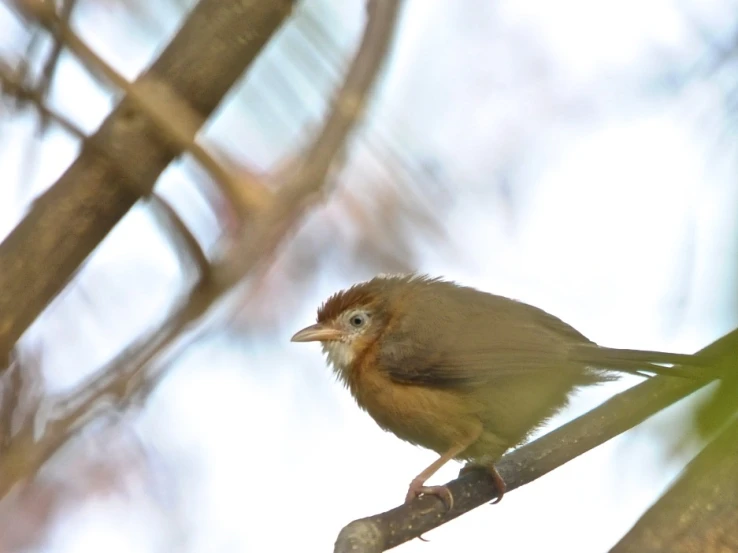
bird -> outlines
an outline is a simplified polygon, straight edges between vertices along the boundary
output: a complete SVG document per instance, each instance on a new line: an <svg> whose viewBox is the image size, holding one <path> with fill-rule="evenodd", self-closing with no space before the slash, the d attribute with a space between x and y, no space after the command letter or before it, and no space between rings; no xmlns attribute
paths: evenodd
<svg viewBox="0 0 738 553"><path fill-rule="evenodd" d="M380 427L407 442L435 451L439 457L410 481L404 502L410 503L420 495L437 495L448 509L453 508L453 497L446 486L426 486L426 481L451 460L466 462L461 471L482 470L489 472L497 491L497 503L503 498L507 486L494 465L506 451L523 443L534 431L567 405L571 393L579 388L614 380L620 373L685 375L677 368L699 365L694 356L661 352L607 348L599 346L559 318L529 304L428 275L414 273L402 275L380 275L333 294L319 307L316 322L292 335L291 342L319 342L338 380L349 390L359 407L368 413Z"/></svg>

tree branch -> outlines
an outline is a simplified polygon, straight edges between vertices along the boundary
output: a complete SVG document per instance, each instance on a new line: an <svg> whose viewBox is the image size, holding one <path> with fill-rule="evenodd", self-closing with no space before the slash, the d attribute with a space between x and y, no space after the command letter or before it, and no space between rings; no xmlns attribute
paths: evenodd
<svg viewBox="0 0 738 553"><path fill-rule="evenodd" d="M370 92L390 48L398 14L401 6L401 0L369 0L367 4L367 21L365 31L356 56L346 76L344 83L336 95L330 110L330 116L326 119L316 140L307 148L303 158L310 161L296 168L295 177L286 188L301 190L319 185L328 173L332 161L345 144L347 136L355 124L363 115Z"/></svg>
<svg viewBox="0 0 738 553"><path fill-rule="evenodd" d="M67 21L55 12L53 5L49 3L40 4L29 0L26 5L33 15L56 39L56 44L64 44L93 74L97 72L125 94L127 100L131 102L149 118L159 129L165 142L173 144L176 150L190 153L221 187L222 191L233 203L240 202L248 210L262 209L271 199L270 192L256 179L251 179L248 187L238 180L210 155L206 149L195 140L198 130L204 123L204 117L195 111L162 80L142 79L135 83L129 82L90 48L70 27Z"/></svg>
<svg viewBox="0 0 738 553"><path fill-rule="evenodd" d="M0 246L0 359L3 366L11 347L30 324L62 289L86 258L143 193L150 192L157 178L178 152L171 143L162 139L160 130L128 100L124 99L91 139L96 145L85 144L80 156L53 186L35 201L28 214ZM181 29L151 68L140 79L164 83L205 120L236 80L253 61L290 11L293 0L255 2L248 0L201 0L192 11ZM109 157L126 164L123 172ZM97 148L102 148L109 155L100 155Z"/></svg>
<svg viewBox="0 0 738 553"><path fill-rule="evenodd" d="M29 102L37 111L44 127L48 122L53 122L57 124L72 136L82 141L86 140L87 136L73 121L54 110L47 105L41 91L35 89L25 84L17 72L4 64L0 63L0 91L3 94L13 98L21 105Z"/></svg>
<svg viewBox="0 0 738 553"><path fill-rule="evenodd" d="M56 403L49 412L38 412L35 421L26 425L13 439L9 447L0 458L0 498L5 497L15 484L33 477L47 460L70 438L73 433L81 428L102 410L111 405L124 405L131 396L131 390L141 385L147 376L145 370L151 361L159 356L164 348L174 343L188 323L198 316L197 303L184 300L173 309L166 322L158 329L133 343L102 369L101 373L88 381L66 399Z"/></svg>
<svg viewBox="0 0 738 553"><path fill-rule="evenodd" d="M367 21L361 42L344 80L333 101L328 116L314 139L305 150L304 154L287 171L286 181L279 189L276 195L273 209L268 210L255 226L246 226L242 231L242 246L235 270L241 272L247 267L265 259L276 248L284 230L284 221L292 221L319 199L323 184L333 161L343 148L349 135L363 114L366 104L391 44L396 26L397 17L402 4L402 0L367 0Z"/></svg>
<svg viewBox="0 0 738 553"><path fill-rule="evenodd" d="M277 195L277 201L251 222L238 251L211 263L207 279L202 280L189 296L175 306L160 329L146 335L122 352L96 375L54 406L46 419L37 421L37 426L44 424L42 428L28 428L15 438L6 454L0 457L0 499L17 483L34 475L46 460L63 445L76 430L102 409L112 406L119 408L126 406L131 400L151 390L170 360L197 334L198 327L219 298L240 283L248 273L254 271L288 234L298 220L298 216L318 197L323 181L319 173L314 171L309 181L296 174L295 180L282 187L287 193ZM387 48L374 41L379 36L389 44L400 0L369 0L370 16L365 29L364 37L335 102L335 106L321 132L315 136L313 144L331 144L330 148L307 148L318 158L316 163L327 170L331 162L330 154L339 150L360 116L361 110L348 112L339 108L346 89L363 101L370 92ZM188 246L189 250L205 265L207 261ZM315 161L311 157L303 162L306 167ZM185 337L181 335L189 328L194 330ZM333 132L337 125L341 129L340 133ZM376 45L367 51L366 44ZM373 63L365 63L369 56Z"/></svg>
<svg viewBox="0 0 738 553"><path fill-rule="evenodd" d="M169 237L181 265L186 268L188 264L194 264L198 276L196 281L202 284L208 280L210 273L210 263L204 251L195 237L176 211L167 200L156 194L152 194L150 198L149 203L153 209L154 214Z"/></svg>
<svg viewBox="0 0 738 553"><path fill-rule="evenodd" d="M708 382L660 376L648 380L615 396L600 406L540 438L505 455L496 465L507 486L508 492L531 482L599 445L639 424L654 414L689 395ZM438 497L422 496L411 503L377 515L357 520L349 524L340 532L335 545L335 553L378 553L393 548L449 521L495 498L497 493L491 478L485 473L475 471L446 484L454 497L454 508L447 513ZM738 329L700 350L699 356L711 360L717 368L733 369L735 352L738 348Z"/></svg>

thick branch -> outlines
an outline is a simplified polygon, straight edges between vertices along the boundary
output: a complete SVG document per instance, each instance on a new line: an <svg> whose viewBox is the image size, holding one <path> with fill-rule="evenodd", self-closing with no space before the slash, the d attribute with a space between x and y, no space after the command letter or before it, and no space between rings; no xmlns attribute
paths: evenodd
<svg viewBox="0 0 738 553"><path fill-rule="evenodd" d="M123 100L91 139L95 144L85 145L80 156L56 183L34 203L29 213L0 246L0 359L7 359L8 351L29 325L61 290L91 252L142 195L151 191L157 178L178 152L171 143L166 143L153 123L134 109L130 101ZM200 0L179 32L151 68L139 80L163 82L205 120L237 79L252 62L288 14L293 3L289 0L254 2L247 0ZM120 170L111 158L125 163L125 171ZM108 155L100 155L100 148Z"/></svg>
<svg viewBox="0 0 738 553"><path fill-rule="evenodd" d="M65 44L92 73L99 72L125 94L126 100L147 116L160 130L165 141L171 143L175 150L189 152L200 164L221 186L222 190L231 202L240 201L252 210L264 207L269 200L269 192L254 179L246 187L212 157L194 138L204 122L202 115L191 109L189 104L170 88L167 83L150 78L139 80L135 85L128 81L98 55L81 39L74 33L66 21L55 13L49 3L42 8L36 9L34 15L51 32L56 36L57 42Z"/></svg>
<svg viewBox="0 0 738 553"><path fill-rule="evenodd" d="M636 524L611 551L611 553L672 553L718 553L738 550L738 453L738 419L725 430L692 461L669 491L641 517Z"/></svg>
<svg viewBox="0 0 738 553"><path fill-rule="evenodd" d="M706 383L702 381L660 376L649 380L615 396L600 406L544 436L504 456L496 466L507 485L508 492L529 483L612 438L636 426L654 414L692 393ZM446 484L455 498L453 510L446 512L439 498L422 496L409 505L404 505L383 513L352 522L340 532L334 549L335 553L377 553L393 548L449 521L495 498L496 491L490 477L484 473L473 472ZM699 355L727 368L732 361L738 348L738 329L700 351Z"/></svg>

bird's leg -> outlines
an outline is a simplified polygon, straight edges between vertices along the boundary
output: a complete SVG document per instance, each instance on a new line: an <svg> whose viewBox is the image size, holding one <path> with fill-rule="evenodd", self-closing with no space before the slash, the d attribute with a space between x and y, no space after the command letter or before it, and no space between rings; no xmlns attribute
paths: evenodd
<svg viewBox="0 0 738 553"><path fill-rule="evenodd" d="M448 511L452 509L454 501L451 493L446 486L424 486L425 482L439 470L445 464L459 455L478 439L482 429L474 433L472 438L453 446L417 476L410 483L406 497L405 503L408 504L421 494L434 495L438 496L444 503Z"/></svg>
<svg viewBox="0 0 738 553"><path fill-rule="evenodd" d="M475 470L484 470L491 476L496 489L498 493L497 497L491 504L499 503L503 497L506 491L506 485L503 479L493 464L483 466L470 463L462 467L459 473L459 477Z"/></svg>
<svg viewBox="0 0 738 553"><path fill-rule="evenodd" d="M425 486L424 483L444 465L462 452L468 445L464 444L455 446L442 455L435 461L411 481L406 497L405 502L410 503L418 496L422 494L437 495L444 503L448 511L453 507L453 496L446 486Z"/></svg>

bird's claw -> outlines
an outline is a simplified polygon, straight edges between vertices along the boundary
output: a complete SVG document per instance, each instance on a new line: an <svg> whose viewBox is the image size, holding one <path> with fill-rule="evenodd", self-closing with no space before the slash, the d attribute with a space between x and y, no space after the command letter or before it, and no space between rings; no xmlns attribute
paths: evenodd
<svg viewBox="0 0 738 553"><path fill-rule="evenodd" d="M426 486L422 483L414 480L410 485L406 496L405 503L408 504L412 502L415 498L421 495L435 495L441 499L447 510L452 510L454 503L453 496L449 489L445 486Z"/></svg>
<svg viewBox="0 0 738 553"><path fill-rule="evenodd" d="M497 498L489 504L496 504L500 502L505 494L506 490L506 484L494 465L488 466L490 467L477 465L469 463L462 467L459 472L460 477L474 470L482 470L487 472L492 478L495 487L498 493Z"/></svg>

